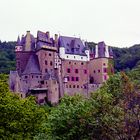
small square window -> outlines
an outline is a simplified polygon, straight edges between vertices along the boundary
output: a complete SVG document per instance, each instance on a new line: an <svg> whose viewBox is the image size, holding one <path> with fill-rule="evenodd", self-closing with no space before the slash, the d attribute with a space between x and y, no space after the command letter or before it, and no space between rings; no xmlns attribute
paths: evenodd
<svg viewBox="0 0 140 140"><path fill-rule="evenodd" d="M70 80L68 76L67 79L68 82Z"/></svg>
<svg viewBox="0 0 140 140"><path fill-rule="evenodd" d="M79 77L76 77L76 81L79 81Z"/></svg>
<svg viewBox="0 0 140 140"><path fill-rule="evenodd" d="M73 76L71 80L74 81L75 79Z"/></svg>
<svg viewBox="0 0 140 140"><path fill-rule="evenodd" d="M75 85L73 85L73 88L75 88Z"/></svg>
<svg viewBox="0 0 140 140"><path fill-rule="evenodd" d="M75 69L75 73L78 73L78 69Z"/></svg>
<svg viewBox="0 0 140 140"><path fill-rule="evenodd" d="M67 73L70 73L70 68L68 68L67 71Z"/></svg>
<svg viewBox="0 0 140 140"><path fill-rule="evenodd" d="M84 70L84 74L87 74L87 70Z"/></svg>
<svg viewBox="0 0 140 140"><path fill-rule="evenodd" d="M103 63L104 66L107 66L105 65L107 64Z"/></svg>
<svg viewBox="0 0 140 140"><path fill-rule="evenodd" d="M29 76L25 76L25 79L29 78L27 77Z"/></svg>
<svg viewBox="0 0 140 140"><path fill-rule="evenodd" d="M81 65L85 64L83 63L82 61Z"/></svg>
<svg viewBox="0 0 140 140"><path fill-rule="evenodd" d="M79 85L77 85L77 88L79 88Z"/></svg>
<svg viewBox="0 0 140 140"><path fill-rule="evenodd" d="M107 80L107 76L105 74L104 76L104 80Z"/></svg>
<svg viewBox="0 0 140 140"><path fill-rule="evenodd" d="M45 69L46 74L48 71L48 69Z"/></svg>
<svg viewBox="0 0 140 140"><path fill-rule="evenodd" d="M96 73L96 70L92 71L95 73Z"/></svg>
<svg viewBox="0 0 140 140"><path fill-rule="evenodd" d="M98 68L98 73L100 73L100 70Z"/></svg>
<svg viewBox="0 0 140 140"><path fill-rule="evenodd" d="M45 65L47 65L47 60L45 60Z"/></svg>
<svg viewBox="0 0 140 140"><path fill-rule="evenodd" d="M51 53L49 53L49 56L51 56Z"/></svg>
<svg viewBox="0 0 140 140"><path fill-rule="evenodd" d="M54 65L53 64L51 60L50 62L50 66Z"/></svg>
<svg viewBox="0 0 140 140"><path fill-rule="evenodd" d="M107 68L104 68L103 71L105 73L107 73Z"/></svg>
<svg viewBox="0 0 140 140"><path fill-rule="evenodd" d="M71 88L71 85L69 85L69 88Z"/></svg>

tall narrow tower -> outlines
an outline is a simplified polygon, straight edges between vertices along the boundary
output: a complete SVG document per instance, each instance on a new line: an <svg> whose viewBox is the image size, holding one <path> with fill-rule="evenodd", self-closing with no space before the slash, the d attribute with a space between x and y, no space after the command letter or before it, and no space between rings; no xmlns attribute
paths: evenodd
<svg viewBox="0 0 140 140"><path fill-rule="evenodd" d="M109 75L113 73L114 72L113 65L113 55L111 47L107 46L104 42L100 42L96 45L95 50L95 55L94 60L93 58L90 62L90 74L92 81L93 82L97 84L100 84L106 81L109 77Z"/></svg>

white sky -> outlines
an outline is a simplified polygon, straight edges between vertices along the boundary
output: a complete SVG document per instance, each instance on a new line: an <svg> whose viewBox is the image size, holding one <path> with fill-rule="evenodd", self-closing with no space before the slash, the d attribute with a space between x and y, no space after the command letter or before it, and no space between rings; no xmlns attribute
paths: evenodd
<svg viewBox="0 0 140 140"><path fill-rule="evenodd" d="M79 37L79 36L84 40L97 42L101 41L105 41L109 45L120 47L125 47L140 43L140 0L0 0L0 39L3 41L16 40L18 35L25 34L27 30L30 30L32 34L36 35L37 30L45 31L50 31L51 35L55 33L59 33L62 35L74 36Z"/></svg>

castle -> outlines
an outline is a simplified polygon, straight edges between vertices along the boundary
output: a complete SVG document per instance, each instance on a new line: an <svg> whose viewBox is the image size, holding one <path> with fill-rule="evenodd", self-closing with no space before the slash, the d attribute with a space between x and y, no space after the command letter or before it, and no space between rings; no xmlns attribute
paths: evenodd
<svg viewBox="0 0 140 140"><path fill-rule="evenodd" d="M36 96L36 99L39 104L43 104L49 102L52 104L57 104L60 98L64 96L64 94L72 95L78 93L88 96L90 95L90 92L94 91L99 88L102 84L104 82L109 78L109 75L115 71L111 62L113 58L113 53L111 47L107 46L104 42L99 42L95 48L91 48L79 38L74 37L60 36L55 34L54 38L50 37L50 32L44 32L38 31L36 39L28 30L26 35L19 38L18 36L17 44L15 48L16 58L16 71L10 71L10 89L15 92L19 93L22 98L24 98L29 95L33 95Z"/></svg>

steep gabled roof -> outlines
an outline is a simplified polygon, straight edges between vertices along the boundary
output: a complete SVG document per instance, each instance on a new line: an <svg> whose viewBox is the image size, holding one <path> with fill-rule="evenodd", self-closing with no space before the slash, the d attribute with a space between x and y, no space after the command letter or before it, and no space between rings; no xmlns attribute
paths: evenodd
<svg viewBox="0 0 140 140"><path fill-rule="evenodd" d="M25 69L23 73L21 74L41 74L40 70L39 63L37 55L33 54L34 55L31 55L29 59Z"/></svg>

